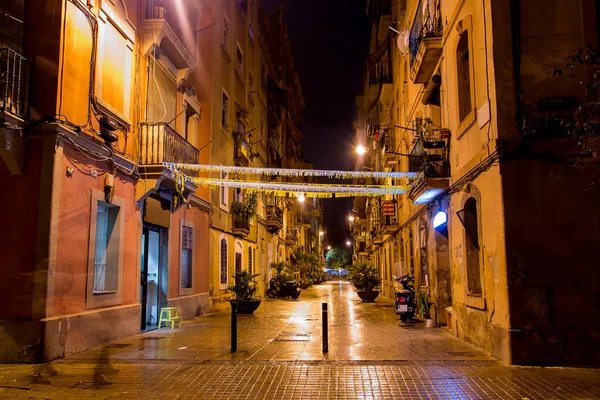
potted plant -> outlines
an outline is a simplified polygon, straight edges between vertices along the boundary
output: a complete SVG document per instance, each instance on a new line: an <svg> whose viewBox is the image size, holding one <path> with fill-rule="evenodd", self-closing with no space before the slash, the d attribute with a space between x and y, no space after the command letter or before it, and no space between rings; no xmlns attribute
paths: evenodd
<svg viewBox="0 0 600 400"><path fill-rule="evenodd" d="M426 327L430 328L434 327L434 322L431 316L431 308L434 304L430 299L429 294L425 291L420 291L418 301L419 313L420 317L426 319Z"/></svg>
<svg viewBox="0 0 600 400"><path fill-rule="evenodd" d="M372 302L378 297L379 293L378 289L381 282L380 271L378 267L365 263L357 263L352 266L351 271L350 279L358 289L357 293L363 302Z"/></svg>
<svg viewBox="0 0 600 400"><path fill-rule="evenodd" d="M258 194L255 192L251 192L249 193L245 193L242 201L233 201L230 209L232 213L237 214L242 214L247 217L251 217L255 215L258 203Z"/></svg>
<svg viewBox="0 0 600 400"><path fill-rule="evenodd" d="M238 314L252 314L259 306L261 302L261 298L255 298L255 294L258 286L258 283L254 280L261 274L252 274L247 271L243 271L233 276L235 284L228 287L229 291L233 292L234 296L230 301L232 308L234 303L236 303L238 308Z"/></svg>
<svg viewBox="0 0 600 400"><path fill-rule="evenodd" d="M158 5L155 5L153 8L153 18L156 19L165 19L166 17L166 10L163 6L162 1L159 1Z"/></svg>

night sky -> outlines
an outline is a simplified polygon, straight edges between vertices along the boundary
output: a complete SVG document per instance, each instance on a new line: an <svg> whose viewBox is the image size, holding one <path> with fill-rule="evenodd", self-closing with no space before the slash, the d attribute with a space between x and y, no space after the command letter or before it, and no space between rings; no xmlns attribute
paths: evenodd
<svg viewBox="0 0 600 400"><path fill-rule="evenodd" d="M284 0L286 19L296 61L296 69L300 74L306 105L303 122L303 139L306 159L314 164L316 169L329 169L352 170L355 154L352 143L353 139L352 125L355 107L355 97L360 91L365 58L368 50L369 38L369 25L365 14L366 0ZM324 221L328 231L328 242L334 246L344 243L348 237L348 216L352 207L352 198L347 199L325 199Z"/></svg>

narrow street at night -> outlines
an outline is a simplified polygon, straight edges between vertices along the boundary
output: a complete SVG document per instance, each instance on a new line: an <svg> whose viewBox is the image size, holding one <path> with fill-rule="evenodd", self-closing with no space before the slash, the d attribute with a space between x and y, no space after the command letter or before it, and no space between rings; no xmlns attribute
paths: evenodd
<svg viewBox="0 0 600 400"><path fill-rule="evenodd" d="M600 399L600 0L0 0L0 400L7 399L490 399Z"/></svg>
<svg viewBox="0 0 600 400"><path fill-rule="evenodd" d="M47 399L71 398L244 399L398 399L402 398L537 399L595 398L600 395L600 371L591 369L511 367L495 360L439 328L425 328L424 322L402 323L395 316L392 301L379 297L375 303L362 303L347 281L329 281L304 291L299 300L267 299L253 315L239 315L238 320L238 352L230 353L230 314L226 312L211 314L186 323L179 329L164 328L116 341L58 361L40 365L0 365L0 398ZM321 306L324 301L329 307L329 353L322 354Z"/></svg>

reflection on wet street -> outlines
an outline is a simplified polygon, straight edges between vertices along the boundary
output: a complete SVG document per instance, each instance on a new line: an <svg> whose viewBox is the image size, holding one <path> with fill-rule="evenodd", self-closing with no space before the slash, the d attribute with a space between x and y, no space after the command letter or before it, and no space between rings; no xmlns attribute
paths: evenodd
<svg viewBox="0 0 600 400"><path fill-rule="evenodd" d="M0 365L0 398L47 399L96 398L145 399L187 398L208 399L370 399L422 398L445 399L499 399L600 398L600 371L589 369L559 368L525 368L506 366L440 329L427 329L422 322L404 324L397 320L391 300L380 297L373 303L362 303L351 285L345 282L334 281L305 290L298 300L282 299L264 300L255 315L239 315L238 353L230 352L230 312L208 315L186 323L179 330L161 329L122 339L68 358L41 365ZM321 304L327 302L329 310L329 353L321 352Z"/></svg>
<svg viewBox="0 0 600 400"><path fill-rule="evenodd" d="M491 359L471 346L439 329L426 329L423 322L401 323L395 314L392 301L381 296L373 303L363 303L358 297L353 286L345 281L330 281L303 291L299 299L264 299L255 315L239 315L238 320L238 352L230 353L230 314L226 311L207 316L185 323L181 329L171 330L165 328L117 341L118 343L71 357L64 362L109 357L116 360L141 359L168 360L261 360L294 361L341 360L356 361L387 360L487 360ZM327 303L329 311L329 353L322 354L322 303Z"/></svg>

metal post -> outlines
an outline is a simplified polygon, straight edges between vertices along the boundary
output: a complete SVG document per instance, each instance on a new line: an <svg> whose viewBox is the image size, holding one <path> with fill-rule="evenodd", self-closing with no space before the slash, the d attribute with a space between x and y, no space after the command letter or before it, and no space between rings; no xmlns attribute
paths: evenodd
<svg viewBox="0 0 600 400"><path fill-rule="evenodd" d="M238 306L237 302L232 302L231 304L232 308L231 319L231 351L232 353L237 352L237 316Z"/></svg>
<svg viewBox="0 0 600 400"><path fill-rule="evenodd" d="M328 307L327 303L322 303L322 349L323 353L328 353Z"/></svg>

